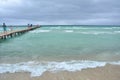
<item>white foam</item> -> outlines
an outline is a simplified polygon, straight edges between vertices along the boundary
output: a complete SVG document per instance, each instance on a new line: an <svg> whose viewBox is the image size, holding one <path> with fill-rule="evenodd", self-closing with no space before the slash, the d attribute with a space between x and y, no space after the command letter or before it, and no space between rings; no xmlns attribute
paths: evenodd
<svg viewBox="0 0 120 80"><path fill-rule="evenodd" d="M32 33L37 33L46 32L50 32L52 30L35 30L33 31L29 31Z"/></svg>
<svg viewBox="0 0 120 80"><path fill-rule="evenodd" d="M58 30L62 28L59 26L57 27L50 27L50 29L58 29Z"/></svg>
<svg viewBox="0 0 120 80"><path fill-rule="evenodd" d="M120 29L120 25L119 27L111 27L114 29Z"/></svg>
<svg viewBox="0 0 120 80"><path fill-rule="evenodd" d="M108 64L119 65L120 65L120 61L116 62L111 62Z"/></svg>
<svg viewBox="0 0 120 80"><path fill-rule="evenodd" d="M112 28L102 28L105 29L114 29Z"/></svg>
<svg viewBox="0 0 120 80"><path fill-rule="evenodd" d="M61 71L79 71L83 69L92 68L100 67L104 66L108 63L115 65L120 65L120 61L116 62L105 62L89 61L74 61L76 60L72 61L58 62L24 62L13 64L0 64L0 73L5 73L9 72L10 73L21 72L25 71L23 72L30 72L32 77L36 76L40 76L46 71L56 72Z"/></svg>
<svg viewBox="0 0 120 80"><path fill-rule="evenodd" d="M91 34L95 35L102 34L120 34L120 31L87 31L85 32L78 32L76 33L85 34Z"/></svg>
<svg viewBox="0 0 120 80"><path fill-rule="evenodd" d="M65 32L70 32L68 33L73 32L75 31L72 30L65 30Z"/></svg>
<svg viewBox="0 0 120 80"><path fill-rule="evenodd" d="M115 34L120 33L120 31L114 31Z"/></svg>
<svg viewBox="0 0 120 80"><path fill-rule="evenodd" d="M79 29L86 30L99 29L103 29L108 30L106 29L110 30L114 28L110 27L112 28L106 27L107 28L97 27L64 27L58 26L60 27L50 27L50 29L59 29L57 30L62 29L68 30L67 29L71 30L75 29L73 30L81 30Z"/></svg>
<svg viewBox="0 0 120 80"><path fill-rule="evenodd" d="M96 29L109 29L107 30L112 29L114 28L109 28L105 27L107 28L97 27L73 27L73 29L84 29L82 30L86 29L84 30L89 29L87 30Z"/></svg>

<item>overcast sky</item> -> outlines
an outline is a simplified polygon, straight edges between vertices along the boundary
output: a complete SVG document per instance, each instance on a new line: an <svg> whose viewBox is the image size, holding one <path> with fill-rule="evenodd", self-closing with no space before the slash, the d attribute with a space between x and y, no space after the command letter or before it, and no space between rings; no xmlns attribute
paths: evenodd
<svg viewBox="0 0 120 80"><path fill-rule="evenodd" d="M30 23L35 24L46 24L46 25L50 24L57 25L55 24L70 25L107 25L119 25L120 23L120 0L0 0L0 23L1 25L4 21L7 24L26 24Z"/></svg>

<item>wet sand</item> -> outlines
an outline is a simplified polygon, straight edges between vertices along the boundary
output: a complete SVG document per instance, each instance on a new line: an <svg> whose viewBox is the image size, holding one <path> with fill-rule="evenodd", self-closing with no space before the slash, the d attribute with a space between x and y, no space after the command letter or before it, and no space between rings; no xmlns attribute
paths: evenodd
<svg viewBox="0 0 120 80"><path fill-rule="evenodd" d="M71 72L65 71L57 72L51 73L53 72L46 72L41 76L36 77L32 77L31 78L30 73L25 72L15 73L10 73L0 74L0 80L120 80L120 65L110 65L108 64L104 67L99 67L91 69L85 69L81 71Z"/></svg>

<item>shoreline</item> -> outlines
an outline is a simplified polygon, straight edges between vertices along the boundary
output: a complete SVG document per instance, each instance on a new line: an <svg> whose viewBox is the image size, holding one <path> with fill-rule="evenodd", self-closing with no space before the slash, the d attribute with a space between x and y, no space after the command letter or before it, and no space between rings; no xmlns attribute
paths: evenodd
<svg viewBox="0 0 120 80"><path fill-rule="evenodd" d="M0 74L0 80L119 80L120 78L120 65L113 65L107 64L106 66L102 67L92 68L84 69L80 71L72 72L65 71L55 72L48 72L48 71L42 74L41 76L33 77L30 76L30 73L26 72L20 72L12 73L8 73Z"/></svg>

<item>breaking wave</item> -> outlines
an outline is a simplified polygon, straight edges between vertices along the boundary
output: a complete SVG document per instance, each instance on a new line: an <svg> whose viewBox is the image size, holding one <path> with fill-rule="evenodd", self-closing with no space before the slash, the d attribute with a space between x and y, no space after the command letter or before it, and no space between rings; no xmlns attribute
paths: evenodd
<svg viewBox="0 0 120 80"><path fill-rule="evenodd" d="M120 31L83 31L69 30L63 30L59 31L51 30L33 30L35 31L30 31L30 33L41 33L54 32L62 32L69 33L73 33L86 34L91 34L95 35L104 34L120 34Z"/></svg>
<svg viewBox="0 0 120 80"><path fill-rule="evenodd" d="M75 32L72 30L65 30L65 32Z"/></svg>
<svg viewBox="0 0 120 80"><path fill-rule="evenodd" d="M32 33L37 33L46 32L50 32L52 30L35 30L33 31L29 31Z"/></svg>
<svg viewBox="0 0 120 80"><path fill-rule="evenodd" d="M120 31L87 31L89 32L85 31L87 32L79 32L77 33L86 34L91 34L95 35L102 34L120 34Z"/></svg>
<svg viewBox="0 0 120 80"><path fill-rule="evenodd" d="M33 61L29 62L24 62L13 64L0 64L0 71L1 75L3 73L7 73L7 72L11 73L20 72L29 72L31 73L31 77L37 76L41 76L44 72L48 71L52 72L65 71L79 71L83 69L91 68L102 67L106 65L107 63L110 64L116 65L120 65L120 61L116 62L106 62L90 61L78 61L74 60L72 61L56 62L37 62Z"/></svg>
<svg viewBox="0 0 120 80"><path fill-rule="evenodd" d="M55 29L59 30L62 29L68 29L81 30L95 30L93 29L98 30L100 30L98 29L103 30L109 30L116 29L120 29L120 27L64 27L58 26L60 27L51 27L49 28L54 30Z"/></svg>

